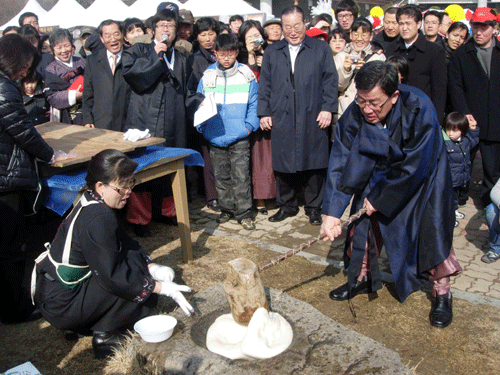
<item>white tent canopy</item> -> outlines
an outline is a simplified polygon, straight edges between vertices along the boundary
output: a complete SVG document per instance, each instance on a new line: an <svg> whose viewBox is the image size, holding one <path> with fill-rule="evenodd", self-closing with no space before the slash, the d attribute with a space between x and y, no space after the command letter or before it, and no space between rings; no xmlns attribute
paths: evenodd
<svg viewBox="0 0 500 375"><path fill-rule="evenodd" d="M48 12L35 0L29 0L22 10L8 22L6 24L2 25L2 29L4 29L9 26L19 26L18 20L19 20L20 15L26 12L31 12L36 14L39 18L40 22L39 22L41 26L44 26L41 21L40 18L46 14Z"/></svg>
<svg viewBox="0 0 500 375"><path fill-rule="evenodd" d="M79 25L86 25L86 10L75 0L60 0L43 16L39 17L39 22L42 27L57 26L64 28L68 28Z"/></svg>
<svg viewBox="0 0 500 375"><path fill-rule="evenodd" d="M157 7L161 2L161 0L156 1L146 0L136 0L129 8L129 13L128 17L135 17L144 20L156 14ZM184 4L182 4L177 1L173 0L168 1L178 5L180 9L187 9Z"/></svg>
<svg viewBox="0 0 500 375"><path fill-rule="evenodd" d="M132 13L129 7L121 0L95 0L85 11L85 15L86 23L82 25L97 27L103 20L109 19L113 19L118 21L122 21L128 17L132 17Z"/></svg>
<svg viewBox="0 0 500 375"><path fill-rule="evenodd" d="M263 12L258 9L253 7L244 1L242 0L214 0L210 1L204 0L189 0L180 7L192 11L194 17L213 16L229 16L238 14L243 16L253 14L262 14Z"/></svg>

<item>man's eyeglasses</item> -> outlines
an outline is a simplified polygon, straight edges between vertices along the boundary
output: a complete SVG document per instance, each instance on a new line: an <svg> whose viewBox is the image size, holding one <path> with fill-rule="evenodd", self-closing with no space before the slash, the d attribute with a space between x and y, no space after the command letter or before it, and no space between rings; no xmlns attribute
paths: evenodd
<svg viewBox="0 0 500 375"><path fill-rule="evenodd" d="M361 108L363 108L367 106L373 110L374 111L379 111L388 101L391 97L388 97L383 103L379 104L377 104L361 99L357 96L356 96L354 100L357 105Z"/></svg>
<svg viewBox="0 0 500 375"><path fill-rule="evenodd" d="M133 179L130 185L126 187L119 188L114 186L110 184L105 184L107 185L119 194L119 195L124 196L129 190L132 191L132 190L136 185L136 181L137 180Z"/></svg>
<svg viewBox="0 0 500 375"><path fill-rule="evenodd" d="M105 34L103 35L103 39L106 41L111 41L112 39L119 40L122 38L122 33L118 31L111 34Z"/></svg>
<svg viewBox="0 0 500 375"><path fill-rule="evenodd" d="M349 19L353 18L353 14L351 13L349 14L338 14L338 19Z"/></svg>
<svg viewBox="0 0 500 375"><path fill-rule="evenodd" d="M172 29L171 30L175 29L175 24L156 24L156 28L164 30Z"/></svg>

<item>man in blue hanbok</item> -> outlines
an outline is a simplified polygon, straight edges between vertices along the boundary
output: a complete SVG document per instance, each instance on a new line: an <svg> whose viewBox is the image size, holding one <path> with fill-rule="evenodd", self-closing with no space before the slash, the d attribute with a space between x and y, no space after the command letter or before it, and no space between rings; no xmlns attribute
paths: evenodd
<svg viewBox="0 0 500 375"><path fill-rule="evenodd" d="M323 214L327 215L320 231L332 241L341 234L340 219L353 196L351 208L352 214L364 206L368 212L349 226L345 249L344 262L349 282L330 292L330 298L337 301L346 300L362 293L374 292L382 287L377 259L381 246L385 246L398 295L401 301L428 280L433 282L433 301L430 317L431 325L444 328L452 322L452 299L449 282L451 276L462 271L452 249L454 214L450 171L436 111L429 97L416 88L398 84L398 73L392 64L377 61L364 64L355 78L357 97L344 113L335 128L335 135L329 162L327 182L323 204Z"/></svg>

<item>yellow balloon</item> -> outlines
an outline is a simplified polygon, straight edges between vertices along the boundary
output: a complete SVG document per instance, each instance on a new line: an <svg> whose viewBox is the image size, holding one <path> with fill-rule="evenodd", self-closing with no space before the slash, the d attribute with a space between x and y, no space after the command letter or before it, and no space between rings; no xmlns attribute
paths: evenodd
<svg viewBox="0 0 500 375"><path fill-rule="evenodd" d="M457 4L452 4L445 8L445 12L447 13L452 21L455 22L461 21L465 19L465 12L463 8L459 5Z"/></svg>
<svg viewBox="0 0 500 375"><path fill-rule="evenodd" d="M384 13L383 9L379 6L374 6L370 11L370 15L373 17L377 17L382 18L384 14Z"/></svg>

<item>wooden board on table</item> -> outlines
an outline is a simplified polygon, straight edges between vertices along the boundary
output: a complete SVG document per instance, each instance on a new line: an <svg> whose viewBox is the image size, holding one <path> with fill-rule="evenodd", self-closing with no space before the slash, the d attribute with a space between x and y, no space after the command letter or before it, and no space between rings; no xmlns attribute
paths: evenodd
<svg viewBox="0 0 500 375"><path fill-rule="evenodd" d="M74 159L66 160L52 164L51 167L65 167L86 162L102 150L111 148L119 150L125 153L133 151L138 148L165 143L165 139L156 137L152 137L134 142L123 140L123 133L106 129L88 128L83 126L52 122L48 122L35 127L49 145L55 150L59 150L76 155Z"/></svg>

